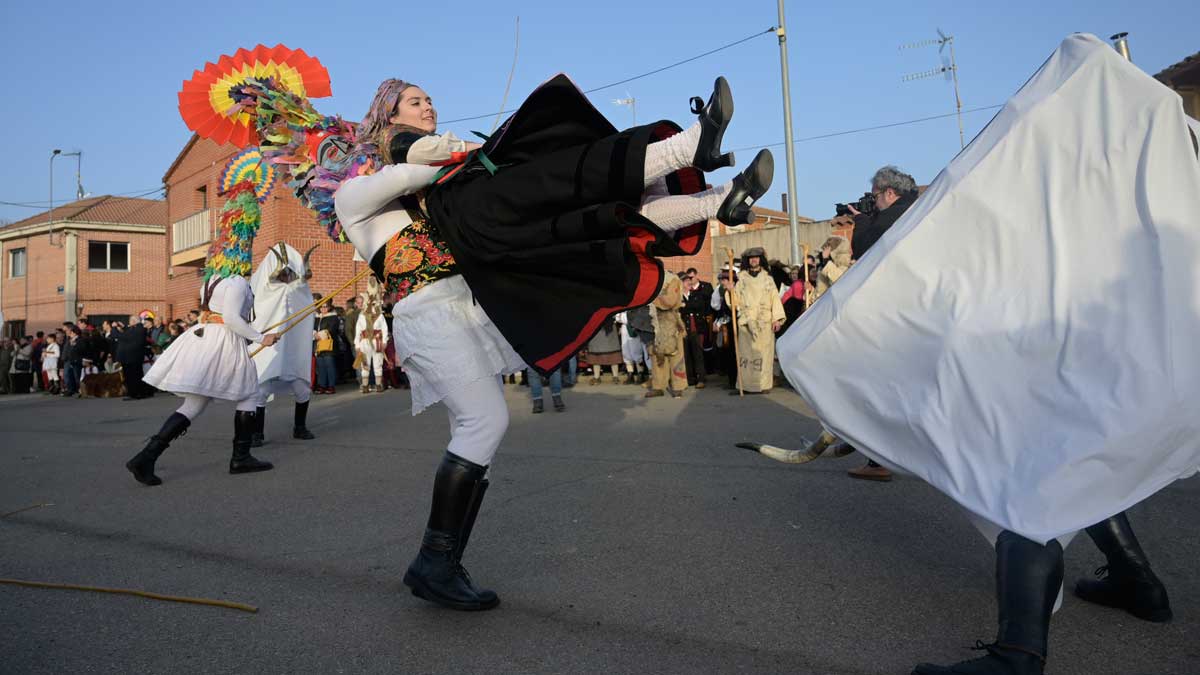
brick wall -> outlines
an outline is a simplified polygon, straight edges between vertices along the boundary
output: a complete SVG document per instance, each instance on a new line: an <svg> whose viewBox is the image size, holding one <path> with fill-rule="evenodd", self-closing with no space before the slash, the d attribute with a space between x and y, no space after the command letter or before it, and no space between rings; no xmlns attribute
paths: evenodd
<svg viewBox="0 0 1200 675"><path fill-rule="evenodd" d="M3 287L0 296L0 301L6 321L26 320L26 333L31 335L39 330L46 331L60 325L65 319L65 296L56 289L65 282L65 259L64 248L51 245L48 234L43 233L24 238L2 242ZM26 252L26 277L11 278L9 250L24 248ZM56 243L60 240L56 234Z"/></svg>
<svg viewBox="0 0 1200 675"><path fill-rule="evenodd" d="M149 309L159 316L166 310L164 298L167 260L162 257L164 235L123 232L89 231L80 231L78 239L78 285L77 302L83 305L83 315L120 314L135 314L144 309ZM103 242L125 242L129 244L129 271L90 271L88 243L92 241Z"/></svg>

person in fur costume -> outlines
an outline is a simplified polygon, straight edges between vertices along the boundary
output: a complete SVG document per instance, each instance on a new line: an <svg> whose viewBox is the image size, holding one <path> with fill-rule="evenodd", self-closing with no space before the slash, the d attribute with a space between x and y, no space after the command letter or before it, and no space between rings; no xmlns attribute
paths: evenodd
<svg viewBox="0 0 1200 675"><path fill-rule="evenodd" d="M654 341L650 348L653 364L651 370L651 386L645 397L664 396L664 390L669 390L673 398L680 398L687 385L686 368L684 358L684 344L685 326L679 311L682 304L682 281L676 276L669 273L660 292L651 305L651 316L654 329Z"/></svg>

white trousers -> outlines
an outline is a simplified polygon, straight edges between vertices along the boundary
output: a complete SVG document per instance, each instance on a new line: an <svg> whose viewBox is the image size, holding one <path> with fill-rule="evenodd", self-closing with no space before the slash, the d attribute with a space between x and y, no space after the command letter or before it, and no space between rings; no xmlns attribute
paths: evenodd
<svg viewBox="0 0 1200 675"><path fill-rule="evenodd" d="M187 417L189 421L194 422L201 413L206 409L208 405L213 399L209 397L192 394L185 394L181 396L184 400L183 404L175 411ZM257 404L257 395L237 402L237 411L254 412Z"/></svg>
<svg viewBox="0 0 1200 675"><path fill-rule="evenodd" d="M489 376L460 387L445 396L442 402L446 405L451 429L451 439L447 450L480 466L489 466L505 433L509 422L508 408L504 397L502 379L497 376Z"/></svg>
<svg viewBox="0 0 1200 675"><path fill-rule="evenodd" d="M383 367L385 358L383 352L370 352L362 351L362 364L360 368L361 381L365 384L368 380L372 368L374 371L377 386L382 386Z"/></svg>

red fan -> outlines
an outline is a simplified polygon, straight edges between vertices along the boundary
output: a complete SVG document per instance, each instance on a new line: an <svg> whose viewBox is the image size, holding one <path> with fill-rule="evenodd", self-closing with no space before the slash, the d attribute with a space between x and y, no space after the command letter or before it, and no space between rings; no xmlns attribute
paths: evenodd
<svg viewBox="0 0 1200 675"><path fill-rule="evenodd" d="M253 113L243 109L230 95L230 89L249 78L260 79L273 78L277 85L302 97L317 98L331 96L330 75L319 60L306 54L302 49L292 50L281 44L271 48L259 45L252 50L240 49L232 56L222 55L216 64L206 63L203 70L195 71L191 79L184 82L178 96L180 113L189 129L218 143L231 143L239 147L250 146L255 134Z"/></svg>

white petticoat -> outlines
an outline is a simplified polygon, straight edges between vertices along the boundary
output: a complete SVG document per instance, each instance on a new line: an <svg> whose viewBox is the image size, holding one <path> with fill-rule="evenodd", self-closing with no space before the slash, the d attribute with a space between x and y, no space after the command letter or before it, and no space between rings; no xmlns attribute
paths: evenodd
<svg viewBox="0 0 1200 675"><path fill-rule="evenodd" d="M393 309L393 329L396 357L407 373L411 387L413 416L438 402L460 387L483 378L524 371L525 365L480 306L474 302L471 291L461 276L454 276L435 282L398 302Z"/></svg>
<svg viewBox="0 0 1200 675"><path fill-rule="evenodd" d="M193 394L226 400L241 401L255 396L258 391L258 380L256 367L247 350L247 341L222 325L210 323L203 325L203 336L196 336L196 330L202 326L195 326L179 336L157 360L144 378L145 382L159 389L177 394Z"/></svg>

